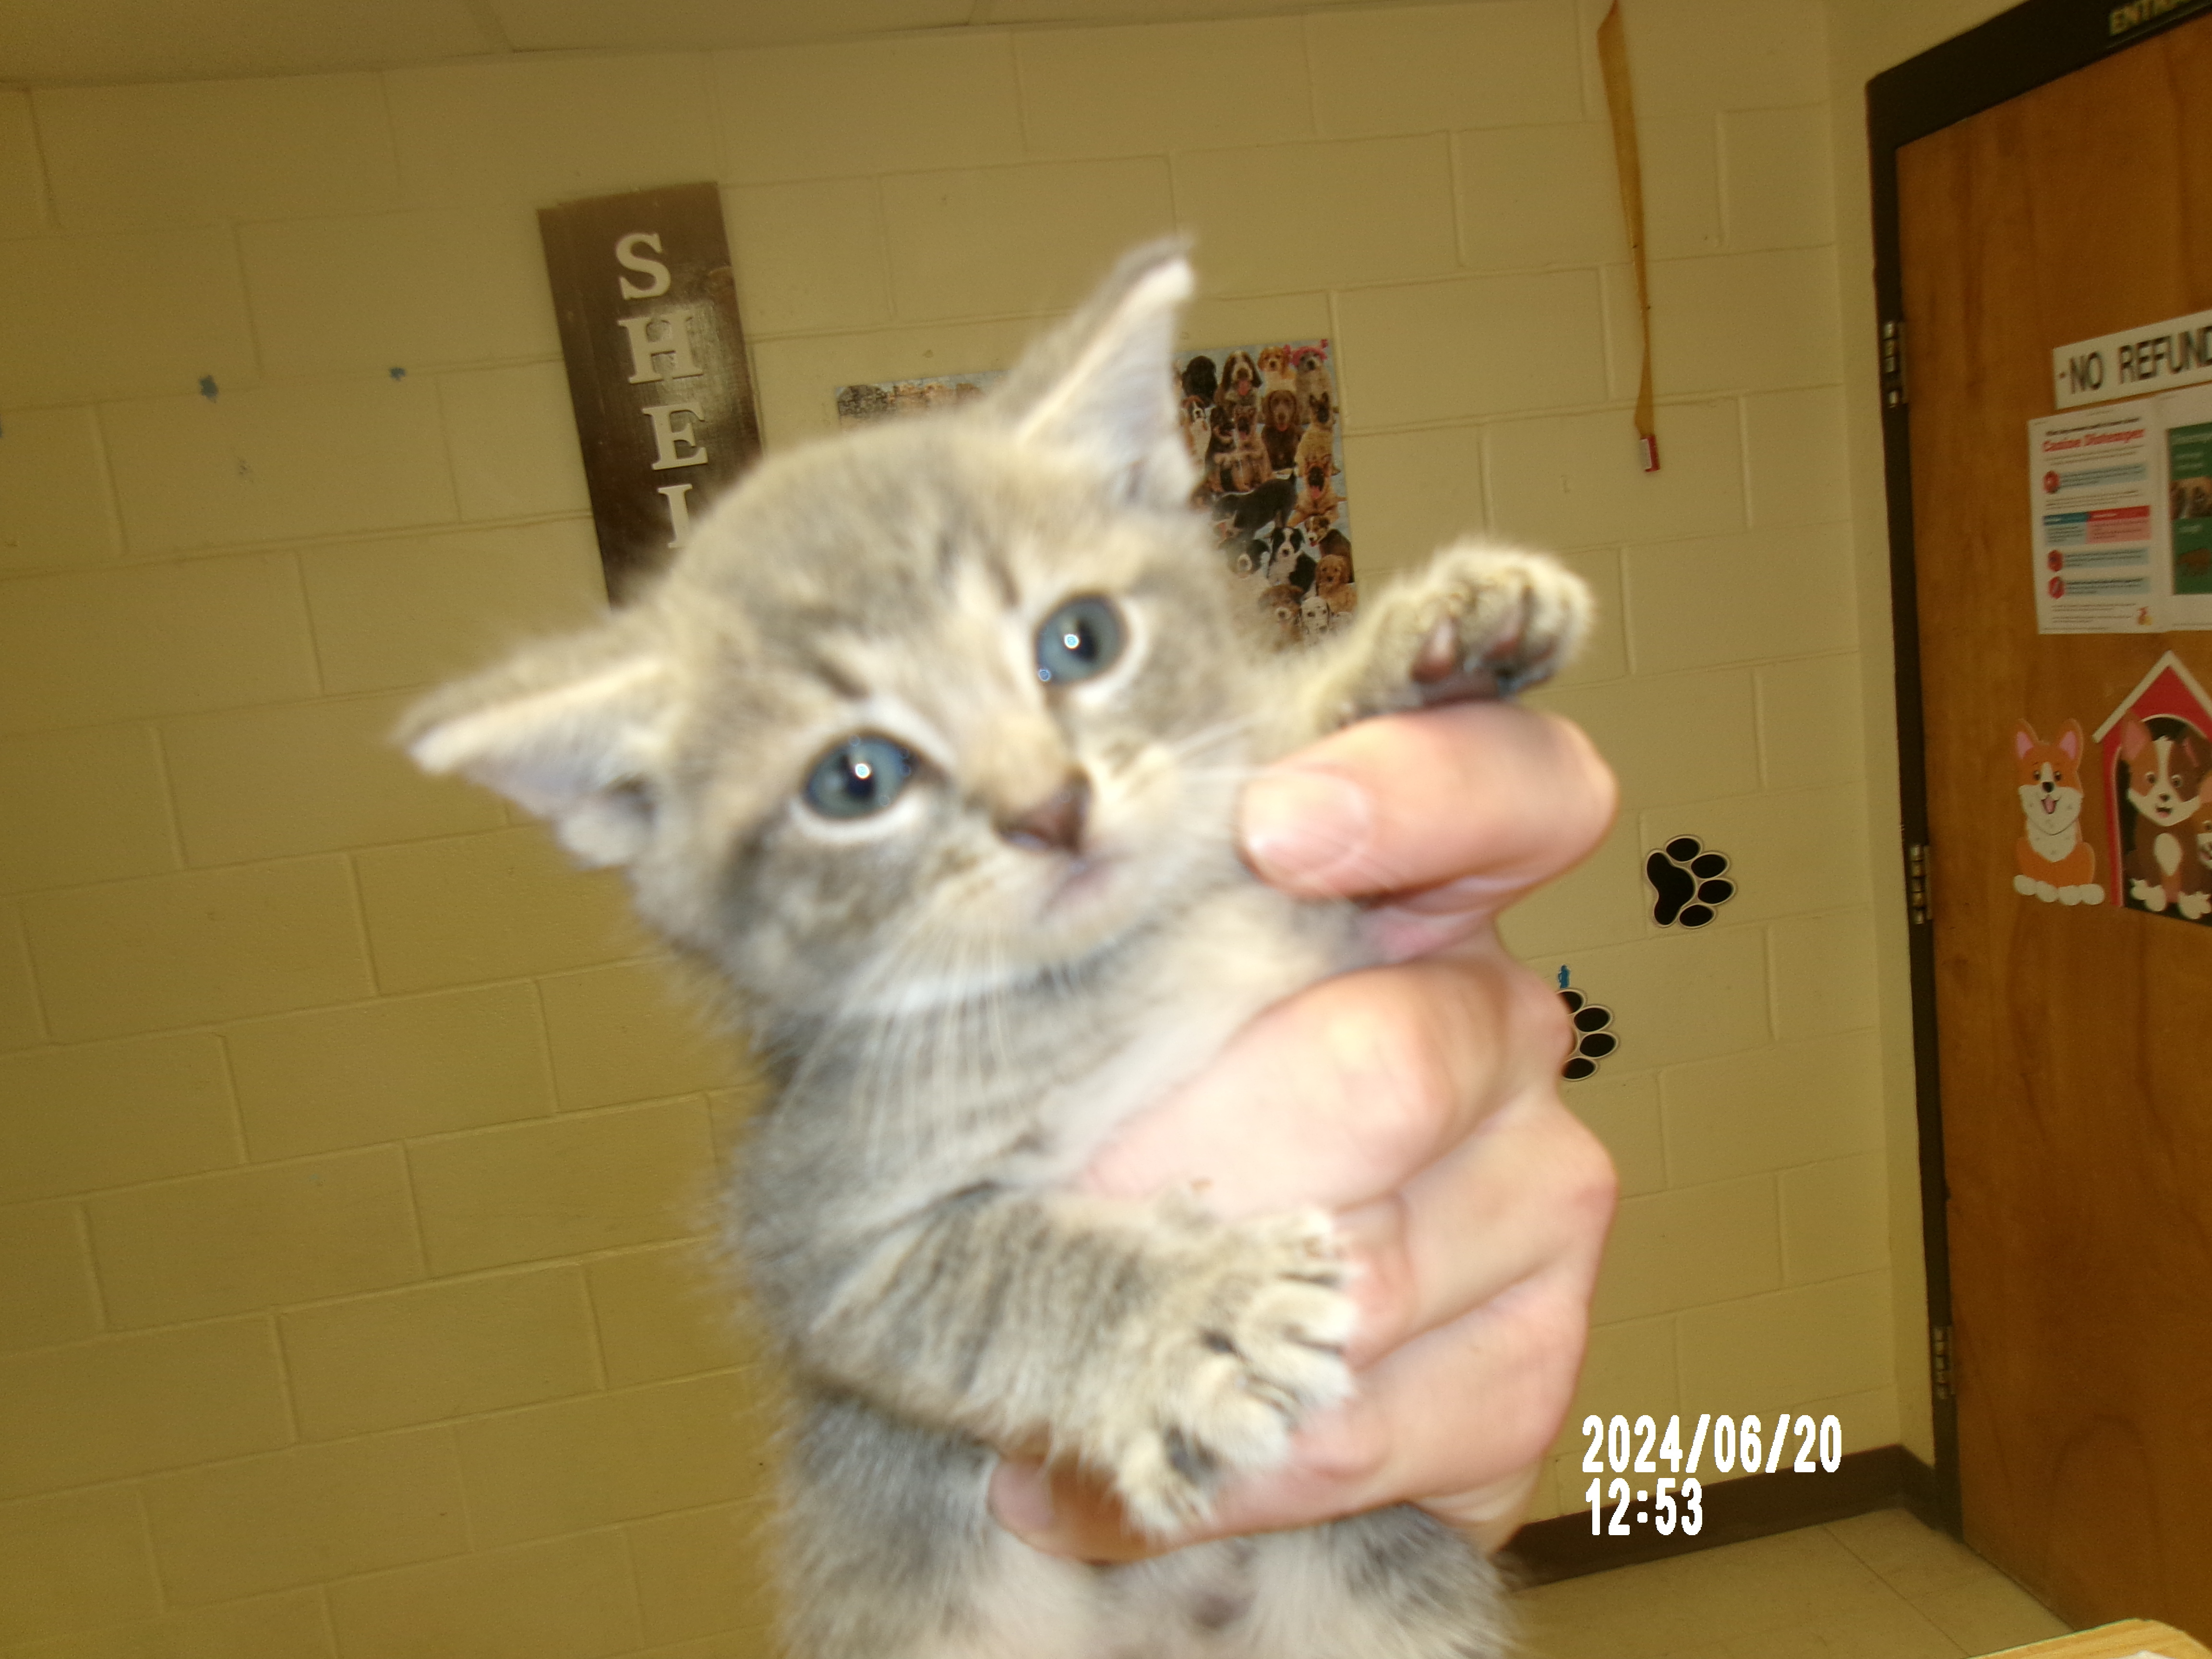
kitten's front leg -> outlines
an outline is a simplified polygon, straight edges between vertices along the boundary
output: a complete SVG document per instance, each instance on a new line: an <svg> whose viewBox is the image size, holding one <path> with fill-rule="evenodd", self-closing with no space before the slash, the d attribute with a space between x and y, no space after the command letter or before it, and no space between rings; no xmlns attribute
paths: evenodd
<svg viewBox="0 0 2212 1659"><path fill-rule="evenodd" d="M952 1200L874 1246L799 1340L800 1361L817 1376L918 1421L1081 1462L1110 1476L1136 1526L1164 1537L1205 1518L1224 1480L1281 1462L1293 1427L1309 1413L1346 1397L1352 1385L1340 1351L1354 1320L1332 1226L1325 1214L1307 1211L1228 1224L1181 1199L1139 1205L1064 1194L990 1194Z"/></svg>
<svg viewBox="0 0 2212 1659"><path fill-rule="evenodd" d="M1510 695L1546 679L1572 658L1588 629L1593 603L1585 583L1559 562L1544 555L1462 542L1442 550L1422 571L1389 585L1356 612L1353 629L1322 653L1303 689L1310 731L1325 732L1361 718L1445 702Z"/></svg>

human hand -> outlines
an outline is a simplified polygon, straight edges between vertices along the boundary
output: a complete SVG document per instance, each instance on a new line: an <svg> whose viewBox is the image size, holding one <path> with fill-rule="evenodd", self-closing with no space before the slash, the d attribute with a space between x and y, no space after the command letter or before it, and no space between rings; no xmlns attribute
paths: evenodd
<svg viewBox="0 0 2212 1659"><path fill-rule="evenodd" d="M1197 1183L1212 1208L1232 1218L1316 1203L1336 1211L1360 1321L1347 1355L1358 1376L1355 1397L1299 1427L1287 1465L1224 1490L1210 1525L1172 1542L1303 1526L1401 1501L1414 1501L1493 1550L1514 1531L1574 1389L1616 1182L1606 1152L1560 1103L1557 1083L1570 1032L1560 999L1505 954L1494 929L1498 911L1584 857L1611 823L1615 795L1612 776L1578 729L1556 718L1492 702L1364 721L1312 746L1255 780L1245 794L1241 827L1247 859L1265 880L1301 896L1360 897L1386 965L1323 982L1263 1012L1199 1078L1128 1127L1085 1170L1087 1188L1132 1198ZM1133 1560L1163 1548L1126 1528L1110 1493L1081 1472L1007 1460L994 1474L990 1499L999 1521L1043 1552L1090 1560Z"/></svg>

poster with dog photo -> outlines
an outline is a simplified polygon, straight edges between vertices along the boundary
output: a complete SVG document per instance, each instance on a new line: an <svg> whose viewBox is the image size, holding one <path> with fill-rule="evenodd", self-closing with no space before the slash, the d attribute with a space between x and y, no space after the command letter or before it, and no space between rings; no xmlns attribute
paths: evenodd
<svg viewBox="0 0 2212 1659"><path fill-rule="evenodd" d="M1314 640L1348 626L1358 601L1342 457L1341 415L1329 341L1319 339L1178 354L1174 362L1185 436L1201 473L1196 499L1209 511L1221 556L1279 647Z"/></svg>
<svg viewBox="0 0 2212 1659"><path fill-rule="evenodd" d="M2212 386L2197 386L2166 394L2157 399L2163 431L2168 504L2166 599L2162 620L2168 629L2212 629Z"/></svg>
<svg viewBox="0 0 2212 1659"><path fill-rule="evenodd" d="M1341 418L1329 341L1317 339L1187 352L1174 358L1174 387L1182 430L1201 477L1194 499L1209 514L1220 556L1273 643L1285 648L1347 627L1358 602L1342 455ZM848 430L889 417L956 405L982 394L1000 374L981 373L838 386L835 394L840 428Z"/></svg>
<svg viewBox="0 0 2212 1659"><path fill-rule="evenodd" d="M2175 653L2167 651L2095 733L2103 754L2111 859L2111 902L2122 907L2201 924L2212 918L2212 702Z"/></svg>

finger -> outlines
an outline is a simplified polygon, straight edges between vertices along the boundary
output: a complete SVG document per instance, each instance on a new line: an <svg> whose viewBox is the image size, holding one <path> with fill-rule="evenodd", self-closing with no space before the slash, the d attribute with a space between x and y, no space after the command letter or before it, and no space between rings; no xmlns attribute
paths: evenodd
<svg viewBox="0 0 2212 1659"><path fill-rule="evenodd" d="M1492 913L1528 888L1569 868L1595 847L1612 819L1617 793L1611 774L1586 737L1569 721L1510 703L1472 702L1360 722L1297 753L1247 787L1239 815L1246 858L1264 879L1299 895L1369 897L1451 889L1448 903L1455 911Z"/></svg>
<svg viewBox="0 0 2212 1659"><path fill-rule="evenodd" d="M1609 1158L1546 1084L1495 1115L1449 1159L1346 1227L1363 1270L1354 1282L1364 1315L1352 1356L1361 1368L1354 1400L1301 1427L1285 1468L1230 1487L1208 1527L1171 1541L1305 1525L1395 1501L1419 1501L1490 1550L1511 1534L1572 1396L1585 1338L1588 1308L1617 1188ZM1092 1561L1133 1561L1165 1547L1128 1528L1109 1491L1084 1474L1006 1465L993 1482L993 1504L1004 1523L1048 1553Z"/></svg>
<svg viewBox="0 0 2212 1659"><path fill-rule="evenodd" d="M1583 1262L1562 1261L1473 1312L1408 1344L1361 1375L1354 1400L1309 1422L1294 1435L1292 1458L1282 1468L1233 1484L1222 1492L1209 1522L1167 1541L1146 1540L1127 1525L1110 1492L1079 1472L1048 1474L1033 1464L1002 1464L990 1485L993 1510L1002 1524L1044 1553L1095 1562L1134 1560L1212 1538L1304 1527L1397 1502L1415 1501L1489 1549L1509 1537L1571 1403L1585 1342L1589 1270Z"/></svg>
<svg viewBox="0 0 2212 1659"><path fill-rule="evenodd" d="M1036 1463L1006 1461L994 1471L988 1490L992 1513L1000 1524L1044 1553L1094 1563L1122 1563L1147 1558L1194 1541L1180 1536L1170 1540L1149 1540L1127 1523L1117 1501L1102 1482L1078 1470L1065 1468L1048 1470Z"/></svg>
<svg viewBox="0 0 2212 1659"><path fill-rule="evenodd" d="M1333 979L1274 1006L1245 1027L1202 1074L1127 1126L1092 1161L1082 1178L1087 1189L1116 1196L1143 1197L1176 1186L1196 1186L1217 1213L1239 1217L1310 1203L1342 1210L1389 1194L1455 1144L1504 1102L1552 1083L1571 1039L1562 1004L1486 933L1437 956Z"/></svg>
<svg viewBox="0 0 2212 1659"><path fill-rule="evenodd" d="M1304 1526L1396 1502L1412 1501L1480 1537L1510 1522L1514 1503L1535 1478L1571 1402L1587 1334L1588 1275L1577 1264L1560 1262L1461 1318L1414 1340L1359 1376L1359 1392L1352 1401L1300 1428L1285 1467L1228 1488L1206 1530L1209 1536Z"/></svg>
<svg viewBox="0 0 2212 1659"><path fill-rule="evenodd" d="M1361 1313L1347 1355L1358 1368L1557 1267L1594 1279L1618 1184L1603 1146L1559 1101L1555 1086L1549 1081L1492 1115L1458 1146L1390 1196L1337 1217L1337 1230L1357 1267L1352 1287Z"/></svg>
<svg viewBox="0 0 2212 1659"><path fill-rule="evenodd" d="M1381 1328L1359 1339L1384 1356L1361 1370L1352 1401L1301 1428L1289 1466L1232 1489L1216 1519L1222 1530L1303 1524L1393 1501L1417 1501L1455 1523L1480 1531L1510 1522L1514 1502L1553 1443L1572 1397L1587 1334L1587 1311L1612 1212L1616 1181L1602 1148L1554 1099L1500 1116L1495 1163L1474 1155L1469 1186L1454 1195L1449 1180L1407 1203L1397 1273L1376 1275L1409 1286L1405 1303L1380 1316L1419 1333L1400 1343ZM1549 1233L1530 1270L1492 1292L1487 1270L1455 1262L1443 1209L1423 1218L1423 1208L1473 1196L1477 1187L1502 1197L1521 1158L1520 1181L1532 1201L1487 1234L1480 1223L1465 1230L1476 1244L1511 1249L1510 1234L1534 1224ZM1431 1326L1422 1322L1472 1294L1469 1310Z"/></svg>

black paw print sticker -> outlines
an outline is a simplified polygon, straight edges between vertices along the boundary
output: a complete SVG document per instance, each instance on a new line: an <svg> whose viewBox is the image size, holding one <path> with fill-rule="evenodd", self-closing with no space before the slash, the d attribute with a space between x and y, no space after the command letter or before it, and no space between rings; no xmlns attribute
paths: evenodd
<svg viewBox="0 0 2212 1659"><path fill-rule="evenodd" d="M1576 1032L1576 1043L1561 1072L1565 1079L1575 1081L1594 1074L1599 1060L1615 1051L1619 1039L1608 1030L1613 1016L1608 1008L1589 1003L1581 992L1564 988L1559 993L1570 1012Z"/></svg>
<svg viewBox="0 0 2212 1659"><path fill-rule="evenodd" d="M1653 908L1653 921L1662 927L1678 924L1686 928L1701 927L1714 920L1715 908L1735 896L1736 884L1724 877L1730 866L1726 854L1705 851L1699 839L1680 836L1648 855L1644 872L1656 896Z"/></svg>

